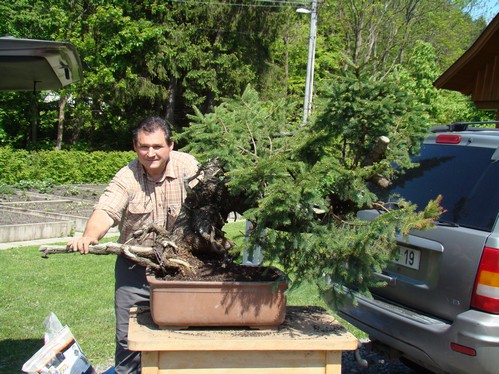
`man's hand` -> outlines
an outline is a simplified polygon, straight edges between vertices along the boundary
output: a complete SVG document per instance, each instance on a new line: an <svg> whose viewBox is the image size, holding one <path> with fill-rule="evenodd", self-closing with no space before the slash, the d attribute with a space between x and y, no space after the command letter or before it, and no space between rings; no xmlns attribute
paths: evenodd
<svg viewBox="0 0 499 374"><path fill-rule="evenodd" d="M89 252L89 246L94 244L98 244L98 240L94 238L88 236L84 236L80 238L76 238L71 241L67 242L67 247L72 248L74 252L78 251L82 254L88 254Z"/></svg>
<svg viewBox="0 0 499 374"><path fill-rule="evenodd" d="M113 225L113 221L111 217L103 210L96 209L93 212L88 221L84 232L82 237L68 242L67 245L68 248L72 248L74 252L78 251L82 254L89 254L89 246L94 244L98 244L98 242L107 232Z"/></svg>

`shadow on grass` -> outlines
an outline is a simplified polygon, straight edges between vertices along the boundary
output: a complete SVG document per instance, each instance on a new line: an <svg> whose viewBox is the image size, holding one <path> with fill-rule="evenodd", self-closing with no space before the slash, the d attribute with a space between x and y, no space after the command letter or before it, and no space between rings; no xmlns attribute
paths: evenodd
<svg viewBox="0 0 499 374"><path fill-rule="evenodd" d="M10 339L0 340L0 373L4 374L17 373L22 373L22 366L27 361L44 345L43 339L22 339L14 340Z"/></svg>

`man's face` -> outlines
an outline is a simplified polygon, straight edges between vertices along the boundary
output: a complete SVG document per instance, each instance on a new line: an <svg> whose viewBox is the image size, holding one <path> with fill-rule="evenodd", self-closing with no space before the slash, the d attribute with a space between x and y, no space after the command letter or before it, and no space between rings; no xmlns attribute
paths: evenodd
<svg viewBox="0 0 499 374"><path fill-rule="evenodd" d="M168 145L165 139L165 134L163 130L159 129L151 133L147 133L143 131L138 131L137 141L134 145L134 149L137 154L139 162L142 164L146 171L151 177L156 178L161 177L168 161L169 161L170 153L173 148L173 141Z"/></svg>

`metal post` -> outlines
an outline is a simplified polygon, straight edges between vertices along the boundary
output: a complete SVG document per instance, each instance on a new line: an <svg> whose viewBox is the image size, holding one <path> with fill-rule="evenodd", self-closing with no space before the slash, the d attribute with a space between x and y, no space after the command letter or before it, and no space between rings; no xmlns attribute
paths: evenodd
<svg viewBox="0 0 499 374"><path fill-rule="evenodd" d="M307 70L305 92L303 110L303 118L302 125L306 124L312 108L313 85L314 75L315 51L316 46L317 24L317 0L312 0L312 7L310 11L311 16L310 27L309 48L308 53Z"/></svg>

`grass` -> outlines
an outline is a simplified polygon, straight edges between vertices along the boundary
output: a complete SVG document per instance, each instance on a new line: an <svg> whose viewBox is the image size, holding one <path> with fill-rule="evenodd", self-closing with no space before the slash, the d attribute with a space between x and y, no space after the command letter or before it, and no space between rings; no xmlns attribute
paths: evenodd
<svg viewBox="0 0 499 374"><path fill-rule="evenodd" d="M2 273L0 285L0 353L0 373L19 373L23 364L42 346L45 329L43 322L50 312L54 312L63 325L68 325L84 352L92 363L104 363L114 356L114 256L82 256L78 254L65 254L51 256L47 259L41 258L37 247L25 247L0 251L0 261L2 265Z"/></svg>
<svg viewBox="0 0 499 374"><path fill-rule="evenodd" d="M46 259L41 258L37 247L32 246L0 251L0 262L2 266L2 274L0 284L0 373L19 373L24 363L44 344L43 339L45 328L43 322L50 312L54 312L63 325L68 325L89 361L95 366L108 368L114 356L114 338L115 328L114 305L114 268L115 256L98 256L92 255L82 256L76 253L53 255ZM288 293L288 304L293 305L313 305L326 306L312 285L302 285ZM228 237L235 238L236 243L242 239L240 234L244 233L244 222L235 222L227 225L225 229ZM363 333L342 321L345 326L357 337L362 337Z"/></svg>

